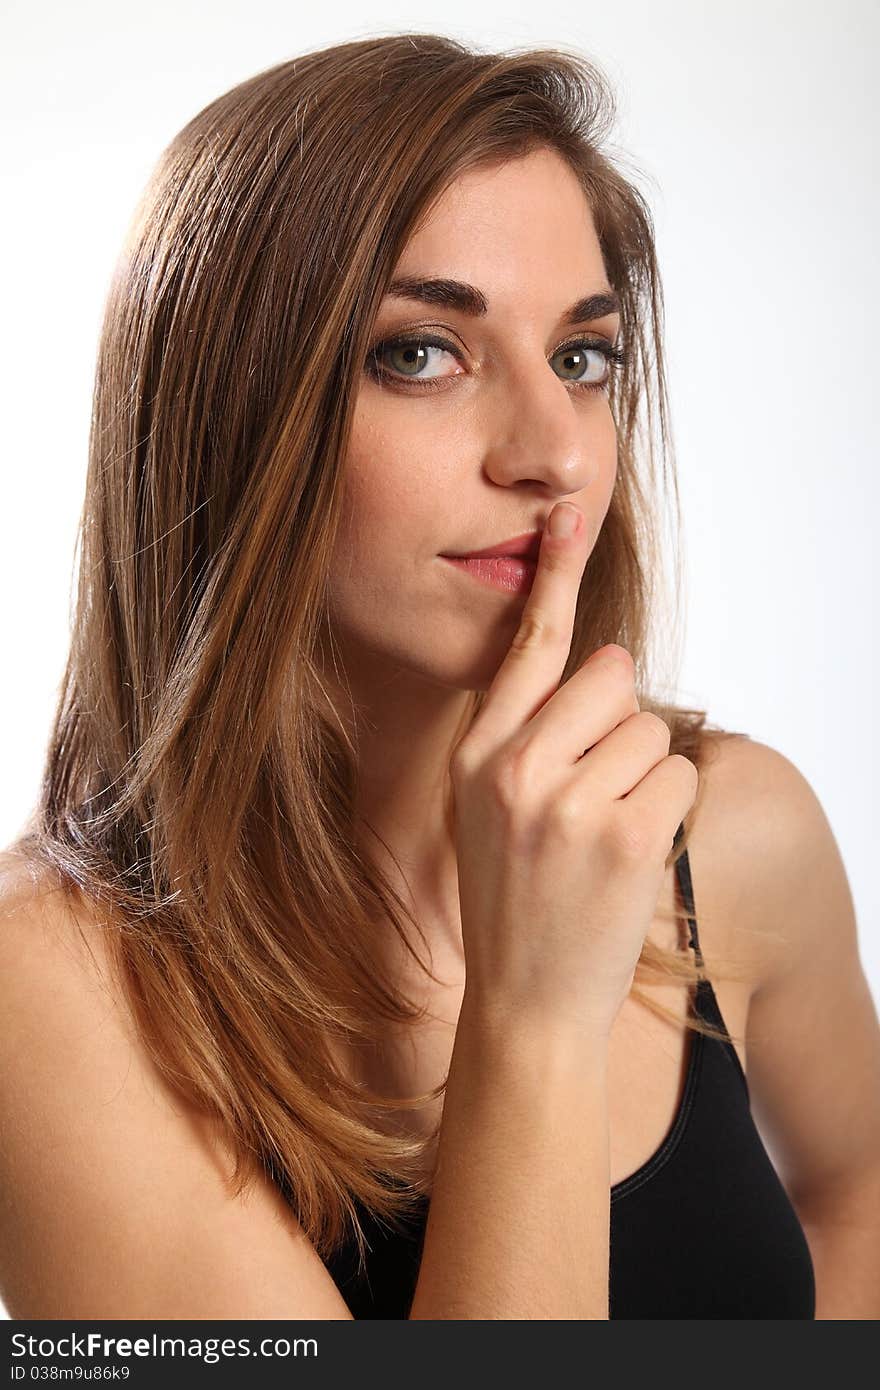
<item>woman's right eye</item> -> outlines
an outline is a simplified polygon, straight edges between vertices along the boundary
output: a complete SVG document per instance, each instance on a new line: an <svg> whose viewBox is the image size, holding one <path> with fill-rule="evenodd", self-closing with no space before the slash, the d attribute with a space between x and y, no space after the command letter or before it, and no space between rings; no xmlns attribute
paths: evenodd
<svg viewBox="0 0 880 1390"><path fill-rule="evenodd" d="M433 352L446 353L461 361L460 353L449 341L437 337L420 335L389 339L377 345L369 355L367 365L372 375L377 378L419 388L436 389L442 381L451 376L463 374L459 372L449 373L445 376L431 377L423 375L423 369L433 361L429 355Z"/></svg>

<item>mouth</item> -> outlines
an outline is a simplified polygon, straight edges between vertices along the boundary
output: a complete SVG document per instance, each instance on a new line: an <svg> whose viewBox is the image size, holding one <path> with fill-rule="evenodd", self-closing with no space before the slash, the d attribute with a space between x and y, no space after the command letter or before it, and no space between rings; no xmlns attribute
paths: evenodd
<svg viewBox="0 0 880 1390"><path fill-rule="evenodd" d="M485 559L508 558L519 560L533 564L537 563L541 542L542 530L525 532L494 545L489 546L483 549L466 552L457 552L443 553L443 558L472 561Z"/></svg>
<svg viewBox="0 0 880 1390"><path fill-rule="evenodd" d="M461 556L445 555L441 557L452 567L485 585L511 593L528 593L532 586L537 566L537 559L532 559L527 555L502 554L492 555L467 555Z"/></svg>

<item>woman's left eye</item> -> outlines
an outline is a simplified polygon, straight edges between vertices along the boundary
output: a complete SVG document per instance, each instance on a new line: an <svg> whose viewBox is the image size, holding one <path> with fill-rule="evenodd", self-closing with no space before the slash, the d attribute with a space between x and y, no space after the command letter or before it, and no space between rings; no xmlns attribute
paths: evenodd
<svg viewBox="0 0 880 1390"><path fill-rule="evenodd" d="M419 373L429 360L431 350L449 354L458 361L462 360L460 351L448 340L428 335L420 335L386 340L373 348L367 359L367 370L377 379L422 389L437 389L447 376L426 377ZM604 342L581 339L557 349L550 361L561 357L564 369L576 374L565 379L580 389L595 391L604 390L610 383L612 369L621 366L625 360L624 350ZM597 358L602 369L600 376L590 375ZM382 362L398 355L398 363L392 362L390 371ZM451 372L448 376L461 375Z"/></svg>

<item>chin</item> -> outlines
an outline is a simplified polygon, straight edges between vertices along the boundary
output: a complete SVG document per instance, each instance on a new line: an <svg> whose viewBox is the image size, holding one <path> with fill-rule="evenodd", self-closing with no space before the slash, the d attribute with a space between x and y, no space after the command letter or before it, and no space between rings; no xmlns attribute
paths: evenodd
<svg viewBox="0 0 880 1390"><path fill-rule="evenodd" d="M509 645L509 640L506 647L496 651L489 647L460 662L453 662L452 655L447 649L446 654L449 659L442 670L423 670L424 677L452 690L458 690L464 693L486 692L494 679Z"/></svg>

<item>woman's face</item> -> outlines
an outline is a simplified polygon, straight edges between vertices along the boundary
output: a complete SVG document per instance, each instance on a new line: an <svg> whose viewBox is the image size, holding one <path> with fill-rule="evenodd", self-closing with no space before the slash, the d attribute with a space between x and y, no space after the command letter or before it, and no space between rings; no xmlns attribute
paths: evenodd
<svg viewBox="0 0 880 1390"><path fill-rule="evenodd" d="M443 553L479 550L529 531L541 531L556 501L572 499L584 512L592 546L609 508L616 473L616 433L606 389L613 370L600 348L614 346L620 318L602 307L570 320L570 306L609 287L591 212L575 176L556 152L545 149L489 169L469 172L450 185L395 267L394 277L461 282L479 290L488 307L481 315L435 296L429 301L396 294L384 298L370 341L381 376L364 367L346 466L345 512L331 568L330 595L333 630L355 672L359 661L462 690L487 689L511 642L527 594L488 586L443 558ZM423 341L382 348L399 336Z"/></svg>

